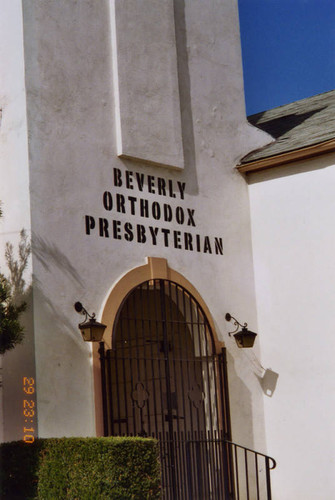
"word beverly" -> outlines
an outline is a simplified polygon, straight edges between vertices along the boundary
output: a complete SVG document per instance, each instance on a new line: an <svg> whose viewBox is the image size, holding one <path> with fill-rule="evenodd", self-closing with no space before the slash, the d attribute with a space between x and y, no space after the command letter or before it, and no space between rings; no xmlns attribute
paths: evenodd
<svg viewBox="0 0 335 500"><path fill-rule="evenodd" d="M202 236L198 234L193 235L192 233L150 226L145 226L141 224L133 224L129 222L122 223L120 220L109 220L100 217L97 225L95 218L89 215L85 215L85 224L86 234L89 235L96 233L101 237L119 240L123 239L129 242L135 241L142 244L149 242L156 246L159 242L163 243L165 247L173 247L176 249L182 249L210 254L223 255L223 245L222 238L215 237L211 239L209 236Z"/></svg>
<svg viewBox="0 0 335 500"><path fill-rule="evenodd" d="M186 183L126 170L122 172L119 168L113 168L113 182L115 187L123 191L123 193L118 192L104 191L102 198L102 207L109 213L113 212L133 218L133 222L94 216L85 214L85 231L88 236L96 235L105 239L123 240L140 244L149 244L175 248L181 250L194 251L209 254L223 255L223 242L221 237L211 237L207 235L202 235L176 229L179 226L185 226L189 229L196 228L195 209L181 206L185 198ZM139 224L138 217L169 223L171 228ZM152 194L166 198L159 201L150 199ZM179 206L168 203L169 198L179 200ZM148 194L149 199L137 195Z"/></svg>
<svg viewBox="0 0 335 500"><path fill-rule="evenodd" d="M128 189L133 190L137 188L140 193L147 189L147 193L156 194L160 196L167 196L173 198L180 197L181 200L184 200L184 196L186 184L185 182L176 181L176 183L170 179L167 180L163 178L139 173L126 170L123 176L121 169L115 168L113 170L114 187L120 187L124 186ZM144 183L146 179L147 184Z"/></svg>

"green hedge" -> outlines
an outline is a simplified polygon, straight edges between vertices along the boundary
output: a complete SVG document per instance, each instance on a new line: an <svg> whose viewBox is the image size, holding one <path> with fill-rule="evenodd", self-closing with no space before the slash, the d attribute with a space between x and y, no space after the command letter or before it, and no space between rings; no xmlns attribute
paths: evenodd
<svg viewBox="0 0 335 500"><path fill-rule="evenodd" d="M65 499L80 500L119 499L158 499L160 495L160 473L157 442L151 439L124 437L111 437L107 438L83 438L39 439L30 445L20 441L0 445L0 498L4 500L61 500Z"/></svg>

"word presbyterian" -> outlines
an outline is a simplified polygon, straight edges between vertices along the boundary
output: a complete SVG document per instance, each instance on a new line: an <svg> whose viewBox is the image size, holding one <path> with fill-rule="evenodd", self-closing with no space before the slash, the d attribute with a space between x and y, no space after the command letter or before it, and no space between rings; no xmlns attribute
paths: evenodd
<svg viewBox="0 0 335 500"><path fill-rule="evenodd" d="M98 221L90 215L86 215L85 218L86 235L98 234L101 237L119 240L125 240L129 242L145 243L148 242L155 246L163 243L165 247L172 247L176 249L182 249L210 254L223 255L223 245L222 238L205 236L165 228L149 226L145 226L141 224L133 224L129 222L124 223L118 220L108 220L105 218L99 218Z"/></svg>

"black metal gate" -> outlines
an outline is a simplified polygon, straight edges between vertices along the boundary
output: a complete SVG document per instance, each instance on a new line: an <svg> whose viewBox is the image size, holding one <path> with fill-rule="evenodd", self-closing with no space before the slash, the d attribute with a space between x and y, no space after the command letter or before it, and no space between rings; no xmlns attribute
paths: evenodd
<svg viewBox="0 0 335 500"><path fill-rule="evenodd" d="M156 437L160 441L161 453L163 497L167 499L213 499L231 498L231 486L229 448L223 444L223 440L230 439L230 431L225 352L216 353L213 336L208 321L200 306L185 288L166 280L152 280L143 283L131 291L120 308L114 328L112 349L104 350L104 343L100 348L102 375L105 435L136 435Z"/></svg>

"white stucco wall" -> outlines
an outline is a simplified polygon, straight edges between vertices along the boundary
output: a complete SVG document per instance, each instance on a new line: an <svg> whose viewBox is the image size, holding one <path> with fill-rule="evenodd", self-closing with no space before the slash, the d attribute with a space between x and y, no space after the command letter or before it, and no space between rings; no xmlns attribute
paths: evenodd
<svg viewBox="0 0 335 500"><path fill-rule="evenodd" d="M262 365L279 374L277 385L272 397L265 397L265 417L268 451L279 463L272 476L275 500L313 500L317 498L328 500L334 498L335 480L335 437L334 426L335 392L334 386L335 370L334 358L335 340L333 328L335 317L335 267L334 256L335 240L333 231L335 208L335 154L250 176L250 197L258 314L259 333L262 349Z"/></svg>
<svg viewBox="0 0 335 500"><path fill-rule="evenodd" d="M7 15L0 15L0 108L3 112L0 127L0 166L1 170L0 197L3 213L3 217L1 221L1 245L16 233L17 240L20 231L23 227L30 231L29 194L28 156L24 67L22 10L20 1L4 0L1 6L1 11ZM3 263L3 252L0 252L0 262Z"/></svg>
<svg viewBox="0 0 335 500"><path fill-rule="evenodd" d="M216 1L179 0L174 4L178 74L184 166L183 171L150 166L118 158L115 112L115 92L112 69L113 57L109 1L27 0L23 3L26 94L28 122L31 219L33 239L34 300L32 308L34 319L39 436L95 435L95 423L91 349L82 340L76 325L81 319L73 309L74 302L80 300L90 312L100 315L110 290L127 271L145 263L146 256L165 257L170 267L183 274L199 291L211 311L220 338L226 342L229 352L229 371L233 438L244 445L265 451L263 407L263 392L256 372L258 344L253 355L240 351L228 336L231 326L224 319L226 311L249 324L251 330L257 330L248 194L247 183L234 169L238 159L251 150L268 142L268 137L247 124L245 117L242 73L236 0L227 0L219 5ZM175 248L172 239L166 247L161 234L156 246L149 238L143 243L113 237L111 228L114 220L127 223L192 232L194 238L208 236L212 242L212 253L202 251ZM132 214L128 204L125 214L103 207L103 194L107 191L115 198L119 194L169 204L173 210L178 206L194 211L195 226L157 220L151 215L147 218ZM157 193L158 176L173 183L176 198ZM123 182L127 171L144 176L143 192L135 183L132 190ZM111 224L109 237L99 235L99 218L105 218ZM96 226L88 236L85 231L85 215L95 218ZM223 255L215 255L213 244L214 237L223 238ZM114 186L114 168L122 172L123 186ZM186 184L183 197L178 196L177 182ZM154 179L156 193L150 192L149 175Z"/></svg>
<svg viewBox="0 0 335 500"><path fill-rule="evenodd" d="M17 0L3 0L1 4L0 25L0 108L2 112L0 123L0 199L3 216L0 221L0 271L8 277L8 269L5 259L5 250L6 242L13 243L15 256L18 259L17 246L20 239L20 230L25 229L29 241L30 237L30 212L28 148L24 67L23 31L21 2ZM22 376L34 377L34 347L33 343L31 307L23 319L26 333L25 342L13 351L8 351L4 356L0 356L0 363L3 380L3 386L0 390L0 442L5 438L9 440L22 438ZM24 276L28 288L31 283L31 267L30 262ZM29 304L31 299L29 294L25 299Z"/></svg>

